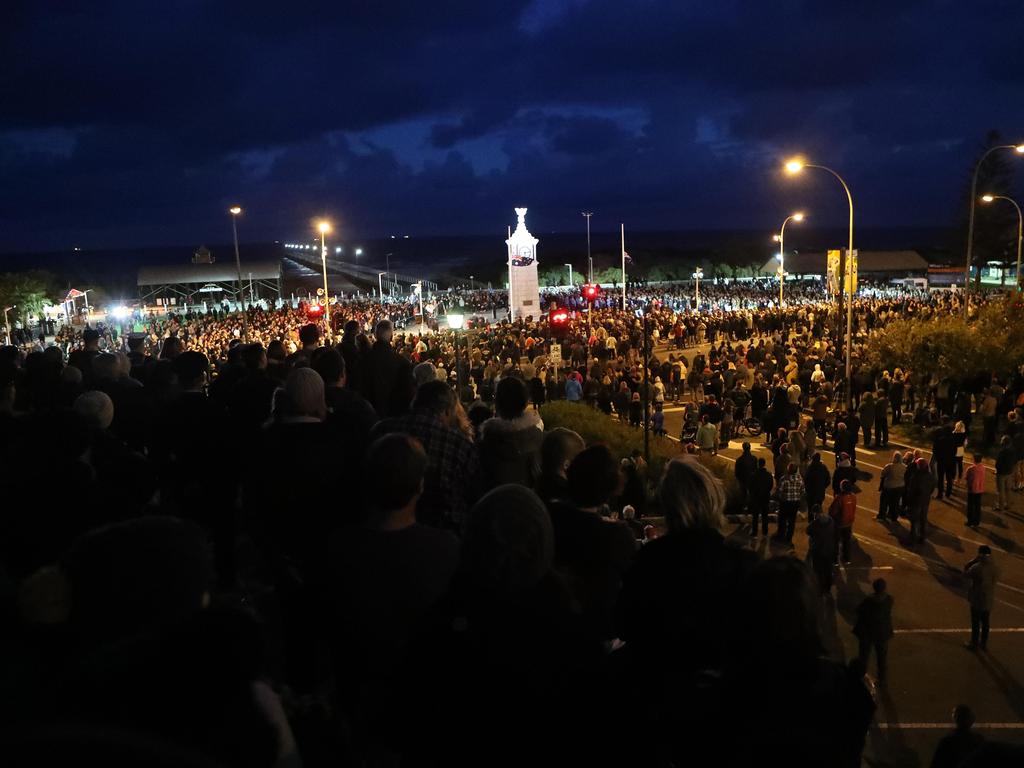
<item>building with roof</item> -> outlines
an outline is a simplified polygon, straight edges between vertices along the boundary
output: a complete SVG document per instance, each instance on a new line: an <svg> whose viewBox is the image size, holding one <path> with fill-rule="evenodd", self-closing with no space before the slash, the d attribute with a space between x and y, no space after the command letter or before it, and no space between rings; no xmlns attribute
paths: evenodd
<svg viewBox="0 0 1024 768"><path fill-rule="evenodd" d="M859 250L857 264L859 274L879 278L901 278L927 275L929 266L928 261L915 250L877 251L867 251ZM826 276L826 252L788 252L785 257L785 267L787 274L795 277L810 276ZM778 260L773 256L762 267L764 274L774 275L778 268Z"/></svg>
<svg viewBox="0 0 1024 768"><path fill-rule="evenodd" d="M201 302L218 303L224 300L237 301L239 289L238 281L239 271L234 263L209 261L170 265L141 267L136 275L140 301L167 304L191 304ZM262 298L275 299L281 297L281 261L241 262L242 291L247 302Z"/></svg>

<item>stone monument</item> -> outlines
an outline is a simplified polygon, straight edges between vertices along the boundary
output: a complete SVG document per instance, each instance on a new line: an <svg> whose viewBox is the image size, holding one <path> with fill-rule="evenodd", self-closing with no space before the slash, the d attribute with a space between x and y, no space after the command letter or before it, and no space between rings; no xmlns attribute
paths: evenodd
<svg viewBox="0 0 1024 768"><path fill-rule="evenodd" d="M506 241L508 248L509 294L509 318L513 321L525 319L531 317L535 320L539 320L541 315L536 250L539 241L528 230L525 223L526 208L515 208L518 219L517 226Z"/></svg>

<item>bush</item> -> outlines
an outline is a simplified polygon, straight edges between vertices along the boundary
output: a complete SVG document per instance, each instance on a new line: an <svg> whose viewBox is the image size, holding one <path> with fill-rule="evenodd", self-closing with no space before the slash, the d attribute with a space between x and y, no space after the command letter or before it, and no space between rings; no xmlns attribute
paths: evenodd
<svg viewBox="0 0 1024 768"><path fill-rule="evenodd" d="M541 405L540 411L546 429L560 427L576 431L588 445L603 444L618 458L628 457L634 449L643 450L643 431L622 424L583 404L559 400ZM667 461L683 453L680 444L666 437L657 436L652 433L650 437L650 454L649 477L653 485L657 483ZM740 501L739 489L735 481L732 463L719 457L699 457L724 484L728 495L727 513L734 512Z"/></svg>

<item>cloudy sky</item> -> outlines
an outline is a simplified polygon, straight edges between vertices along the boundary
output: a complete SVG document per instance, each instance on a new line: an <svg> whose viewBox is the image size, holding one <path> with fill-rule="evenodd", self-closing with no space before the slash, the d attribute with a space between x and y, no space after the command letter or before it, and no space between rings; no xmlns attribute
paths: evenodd
<svg viewBox="0 0 1024 768"><path fill-rule="evenodd" d="M675 0L366 0L339 2L238 0L110 1L11 0L0 16L0 250L220 242L231 236L226 208L237 201L247 209L240 231L244 240L296 239L307 232L311 218L326 213L349 235L500 233L513 218L512 206L527 205L535 232L582 230L581 210L593 210L593 228L680 229L773 227L797 205L828 225L845 221L842 189L822 173L792 180L779 173L781 159L797 150L847 176L864 226L949 224L971 164L988 129L999 129L1009 141L1024 136L1024 4L1010 0Z"/></svg>

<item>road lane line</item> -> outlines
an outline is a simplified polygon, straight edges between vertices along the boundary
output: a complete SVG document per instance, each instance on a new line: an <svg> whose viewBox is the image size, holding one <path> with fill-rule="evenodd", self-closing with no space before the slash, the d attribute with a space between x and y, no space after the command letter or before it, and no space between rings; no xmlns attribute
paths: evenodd
<svg viewBox="0 0 1024 768"><path fill-rule="evenodd" d="M910 723L888 722L873 723L873 727L884 730L947 730L953 733L953 726L952 722L940 723ZM998 730L1017 730L1024 729L1024 722L1012 722L1008 723L974 723L972 729Z"/></svg>
<svg viewBox="0 0 1024 768"><path fill-rule="evenodd" d="M970 628L914 628L910 629L895 629L894 634L961 634L965 633L970 634L973 630ZM1012 627L1010 628L991 628L990 633L1024 633L1024 627Z"/></svg>

